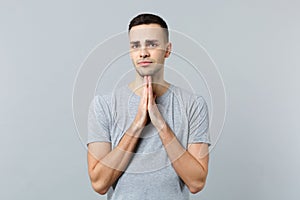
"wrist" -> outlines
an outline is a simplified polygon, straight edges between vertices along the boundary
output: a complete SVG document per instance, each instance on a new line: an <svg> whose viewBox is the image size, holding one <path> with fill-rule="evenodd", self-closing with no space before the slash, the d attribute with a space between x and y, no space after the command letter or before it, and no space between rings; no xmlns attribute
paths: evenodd
<svg viewBox="0 0 300 200"><path fill-rule="evenodd" d="M154 124L153 124L156 129L157 129L159 133L165 132L166 131L168 127L165 121L163 120L162 120L158 122Z"/></svg>
<svg viewBox="0 0 300 200"><path fill-rule="evenodd" d="M135 137L139 137L139 136L143 129L143 127L142 127L137 124L133 122L129 128L128 129L126 133L131 136Z"/></svg>
<svg viewBox="0 0 300 200"><path fill-rule="evenodd" d="M176 138L175 134L173 132L167 124L166 122L163 127L158 131L160 132L158 132L161 139L163 143L163 144L167 144L175 138Z"/></svg>

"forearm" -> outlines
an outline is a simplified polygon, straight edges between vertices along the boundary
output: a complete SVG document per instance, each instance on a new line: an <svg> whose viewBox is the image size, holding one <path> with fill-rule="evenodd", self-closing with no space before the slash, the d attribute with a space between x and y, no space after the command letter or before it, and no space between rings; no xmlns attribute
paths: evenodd
<svg viewBox="0 0 300 200"><path fill-rule="evenodd" d="M134 151L136 147L138 140L138 136L140 133L140 131L136 129L134 131L131 127L124 135L117 146L103 158L98 161L92 169L90 173L92 184L94 188L97 192L101 194L105 194L111 185L113 185L115 182L121 175L123 173L132 157Z"/></svg>
<svg viewBox="0 0 300 200"><path fill-rule="evenodd" d="M159 131L160 138L163 144L172 163L172 165L178 175L185 183L188 187L191 192L195 193L201 190L204 186L207 175L207 170L205 166L200 162L188 151L184 148L182 146L171 129L167 125Z"/></svg>

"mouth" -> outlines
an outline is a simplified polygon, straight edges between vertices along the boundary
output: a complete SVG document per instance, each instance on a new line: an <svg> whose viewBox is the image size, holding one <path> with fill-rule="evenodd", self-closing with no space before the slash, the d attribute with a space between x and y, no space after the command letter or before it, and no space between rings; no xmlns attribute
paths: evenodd
<svg viewBox="0 0 300 200"><path fill-rule="evenodd" d="M152 62L153 61L143 60L142 61L138 61L138 63L137 64L141 66L147 66L151 64Z"/></svg>

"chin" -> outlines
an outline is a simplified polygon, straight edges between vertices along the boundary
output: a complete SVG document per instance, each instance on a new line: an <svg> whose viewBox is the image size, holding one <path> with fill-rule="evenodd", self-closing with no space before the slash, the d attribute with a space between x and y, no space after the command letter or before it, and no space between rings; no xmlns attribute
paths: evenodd
<svg viewBox="0 0 300 200"><path fill-rule="evenodd" d="M152 71L144 72L146 71L137 70L137 72L141 77L148 76L154 76L156 73Z"/></svg>
<svg viewBox="0 0 300 200"><path fill-rule="evenodd" d="M141 77L148 76L154 76L162 69L136 69L136 71Z"/></svg>

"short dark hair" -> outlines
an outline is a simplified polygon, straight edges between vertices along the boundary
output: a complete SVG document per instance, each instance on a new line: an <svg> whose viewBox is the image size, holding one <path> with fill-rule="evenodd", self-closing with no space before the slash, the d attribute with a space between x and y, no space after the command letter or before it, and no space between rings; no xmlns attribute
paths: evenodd
<svg viewBox="0 0 300 200"><path fill-rule="evenodd" d="M128 33L130 31L132 27L144 24L157 24L164 28L166 33L167 39L168 40L169 35L167 23L160 17L156 15L148 13L142 13L144 14L140 14L135 17L130 21L128 29Z"/></svg>

